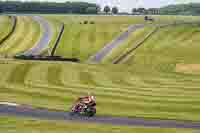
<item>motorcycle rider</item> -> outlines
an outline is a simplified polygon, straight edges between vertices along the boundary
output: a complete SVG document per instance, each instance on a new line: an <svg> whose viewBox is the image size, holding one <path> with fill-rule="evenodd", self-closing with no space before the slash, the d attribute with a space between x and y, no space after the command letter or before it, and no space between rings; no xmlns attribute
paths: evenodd
<svg viewBox="0 0 200 133"><path fill-rule="evenodd" d="M77 105L83 106L84 108L85 109L89 107L89 106L94 107L92 106L96 106L95 96L89 93L87 94L89 95L78 98L77 103Z"/></svg>

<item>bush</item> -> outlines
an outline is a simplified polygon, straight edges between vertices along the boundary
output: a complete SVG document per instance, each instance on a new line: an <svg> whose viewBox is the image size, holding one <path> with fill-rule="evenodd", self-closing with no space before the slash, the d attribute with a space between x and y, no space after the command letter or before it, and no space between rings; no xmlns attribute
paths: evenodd
<svg viewBox="0 0 200 133"><path fill-rule="evenodd" d="M87 19L85 22L84 20L84 24L88 24L88 23Z"/></svg>
<svg viewBox="0 0 200 133"><path fill-rule="evenodd" d="M91 21L90 24L95 24L95 22L93 21Z"/></svg>

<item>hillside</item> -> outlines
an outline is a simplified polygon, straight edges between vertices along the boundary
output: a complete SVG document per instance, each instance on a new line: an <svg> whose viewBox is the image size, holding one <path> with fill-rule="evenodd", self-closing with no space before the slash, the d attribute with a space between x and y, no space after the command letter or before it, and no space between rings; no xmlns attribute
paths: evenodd
<svg viewBox="0 0 200 133"><path fill-rule="evenodd" d="M66 57L76 57L81 59L82 63L39 61L24 61L20 60L0 58L0 93L1 101L11 102L33 106L35 108L46 108L52 110L68 111L75 100L80 96L87 95L88 91L96 95L97 103L97 115L104 116L109 116L135 118L174 120L191 121L200 121L200 109L199 104L200 88L200 59L199 45L200 39L200 30L199 17L169 16L155 16L155 23L145 23L143 17L112 16L108 18L105 16L98 17L96 16L56 15L43 16L50 22L54 33L50 46L52 48L61 23L65 23L65 30L62 38L55 55L60 55ZM17 24L17 28L13 36L0 48L0 52L13 55L23 50L30 48L34 43L40 37L41 31L38 23L34 22L31 17L24 16L20 16ZM45 132L54 125L55 131L62 132L67 128L71 131L78 132L78 128L86 127L83 123L79 123L33 120L30 118L22 119L9 116L10 117L0 117L2 128L0 129L7 131L6 124L15 124L19 133L24 125L27 132L36 128ZM98 64L93 64L90 62L85 62L89 56L94 54L98 51L119 34L126 30L129 25L139 23L145 24L144 28L134 33L125 41L121 47L118 47L108 54L102 62ZM170 132L196 132L192 130L174 129L137 128L93 124L88 124L86 128L80 131L86 132L92 129L98 132L108 132L112 130L128 132L134 131L139 132ZM112 64L112 61L124 52L132 48L151 31L157 26L159 27L156 32L119 64ZM94 24L82 24L84 20L94 21ZM33 38L27 39L31 36Z"/></svg>
<svg viewBox="0 0 200 133"><path fill-rule="evenodd" d="M198 121L200 120L199 109L199 78L198 69L195 69L191 72L186 70L184 71L180 71L179 64L185 65L196 64L198 67L199 61L198 59L199 55L198 49L199 49L198 41L199 42L199 24L194 24L192 25L182 25L174 27L172 26L161 29L155 34L136 51L135 55L128 60L125 64L117 65L90 65L86 64L56 63L29 62L7 61L0 67L2 71L0 75L4 75L4 79L1 80L2 92L0 95L2 99L13 101L20 103L29 104L38 107L46 107L51 109L68 110L75 98L88 92L91 92L95 94L98 100L98 115L110 115L124 117L139 117L165 119L191 120ZM166 35L166 33L171 33Z"/></svg>
<svg viewBox="0 0 200 133"><path fill-rule="evenodd" d="M199 17L200 13L200 3L191 3L189 4L170 5L159 9L161 14L165 14L178 15L198 15Z"/></svg>

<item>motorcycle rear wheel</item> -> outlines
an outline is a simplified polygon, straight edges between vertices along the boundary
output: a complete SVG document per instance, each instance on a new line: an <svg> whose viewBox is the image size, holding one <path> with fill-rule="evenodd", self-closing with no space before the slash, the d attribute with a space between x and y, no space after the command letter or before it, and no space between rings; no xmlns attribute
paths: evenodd
<svg viewBox="0 0 200 133"><path fill-rule="evenodd" d="M89 117L93 117L96 113L96 109L94 108L88 108L86 111L86 115Z"/></svg>

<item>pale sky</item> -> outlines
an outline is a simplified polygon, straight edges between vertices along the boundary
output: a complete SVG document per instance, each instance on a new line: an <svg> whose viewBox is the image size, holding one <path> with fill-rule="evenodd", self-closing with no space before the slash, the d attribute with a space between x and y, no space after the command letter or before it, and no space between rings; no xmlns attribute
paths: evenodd
<svg viewBox="0 0 200 133"><path fill-rule="evenodd" d="M148 8L159 7L171 4L188 3L194 2L195 3L200 3L200 0L20 0L23 1L47 1L51 2L54 1L58 2L75 1L80 1L96 3L102 6L108 5L111 6L116 6L120 8L120 11L127 11L129 12L133 9L131 8L138 7L143 7Z"/></svg>

